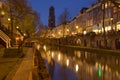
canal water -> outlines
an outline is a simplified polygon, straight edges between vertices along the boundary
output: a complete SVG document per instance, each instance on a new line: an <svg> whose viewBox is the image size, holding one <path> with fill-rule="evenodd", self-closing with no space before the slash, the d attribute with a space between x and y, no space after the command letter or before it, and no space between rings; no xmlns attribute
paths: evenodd
<svg viewBox="0 0 120 80"><path fill-rule="evenodd" d="M81 51L77 49L62 47L52 46L48 46L44 45L43 47L42 45L43 51L42 50L41 53L45 60L48 71L52 79L53 80L120 80L120 56L115 56L110 54L100 53L93 53L85 51Z"/></svg>

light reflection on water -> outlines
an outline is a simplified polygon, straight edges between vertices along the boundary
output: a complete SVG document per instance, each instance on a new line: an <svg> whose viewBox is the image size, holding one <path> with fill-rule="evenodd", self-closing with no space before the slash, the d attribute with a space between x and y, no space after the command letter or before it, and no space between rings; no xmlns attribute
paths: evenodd
<svg viewBox="0 0 120 80"><path fill-rule="evenodd" d="M47 65L49 73L51 74L52 80L120 80L120 56L103 55L99 54L91 53L85 51L81 51L72 49L59 48L55 49L51 47L48 47L49 48L47 52L46 49L47 51L47 46L46 45L45 53L47 57L46 56L47 64L49 65Z"/></svg>

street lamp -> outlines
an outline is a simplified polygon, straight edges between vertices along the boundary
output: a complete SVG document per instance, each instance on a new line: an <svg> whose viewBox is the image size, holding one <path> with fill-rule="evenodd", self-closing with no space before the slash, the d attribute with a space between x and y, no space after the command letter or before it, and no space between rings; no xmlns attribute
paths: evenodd
<svg viewBox="0 0 120 80"><path fill-rule="evenodd" d="M11 18L7 18L8 22L8 28L9 32L11 28L10 21L11 23Z"/></svg>
<svg viewBox="0 0 120 80"><path fill-rule="evenodd" d="M76 29L78 29L78 26L76 26Z"/></svg>
<svg viewBox="0 0 120 80"><path fill-rule="evenodd" d="M22 34L25 36L26 36L26 33Z"/></svg>
<svg viewBox="0 0 120 80"><path fill-rule="evenodd" d="M17 26L16 29L19 29L19 26Z"/></svg>
<svg viewBox="0 0 120 80"><path fill-rule="evenodd" d="M11 20L9 17L8 19L9 23Z"/></svg>

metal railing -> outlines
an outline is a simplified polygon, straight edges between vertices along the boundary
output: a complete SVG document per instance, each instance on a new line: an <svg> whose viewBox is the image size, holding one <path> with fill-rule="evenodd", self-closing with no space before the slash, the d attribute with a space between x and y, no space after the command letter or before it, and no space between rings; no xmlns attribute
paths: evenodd
<svg viewBox="0 0 120 80"><path fill-rule="evenodd" d="M10 32L12 32L3 25L0 25L0 30L2 30L6 35L10 37Z"/></svg>
<svg viewBox="0 0 120 80"><path fill-rule="evenodd" d="M1 29L0 32L0 37L6 44L6 48L7 48L11 47L10 42L11 40L8 35L6 35Z"/></svg>

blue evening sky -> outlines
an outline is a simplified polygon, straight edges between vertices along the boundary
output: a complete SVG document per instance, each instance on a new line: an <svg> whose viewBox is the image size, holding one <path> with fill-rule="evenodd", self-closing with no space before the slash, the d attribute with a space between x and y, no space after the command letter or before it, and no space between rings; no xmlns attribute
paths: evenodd
<svg viewBox="0 0 120 80"><path fill-rule="evenodd" d="M35 10L40 14L41 20L42 21L44 25L48 25L48 21L49 11L50 6L54 6L55 10L55 13L56 25L58 20L59 15L63 12L65 8L67 8L69 12L71 18L75 17L79 12L82 7L88 7L97 0L28 0L29 2L32 6L34 10Z"/></svg>

